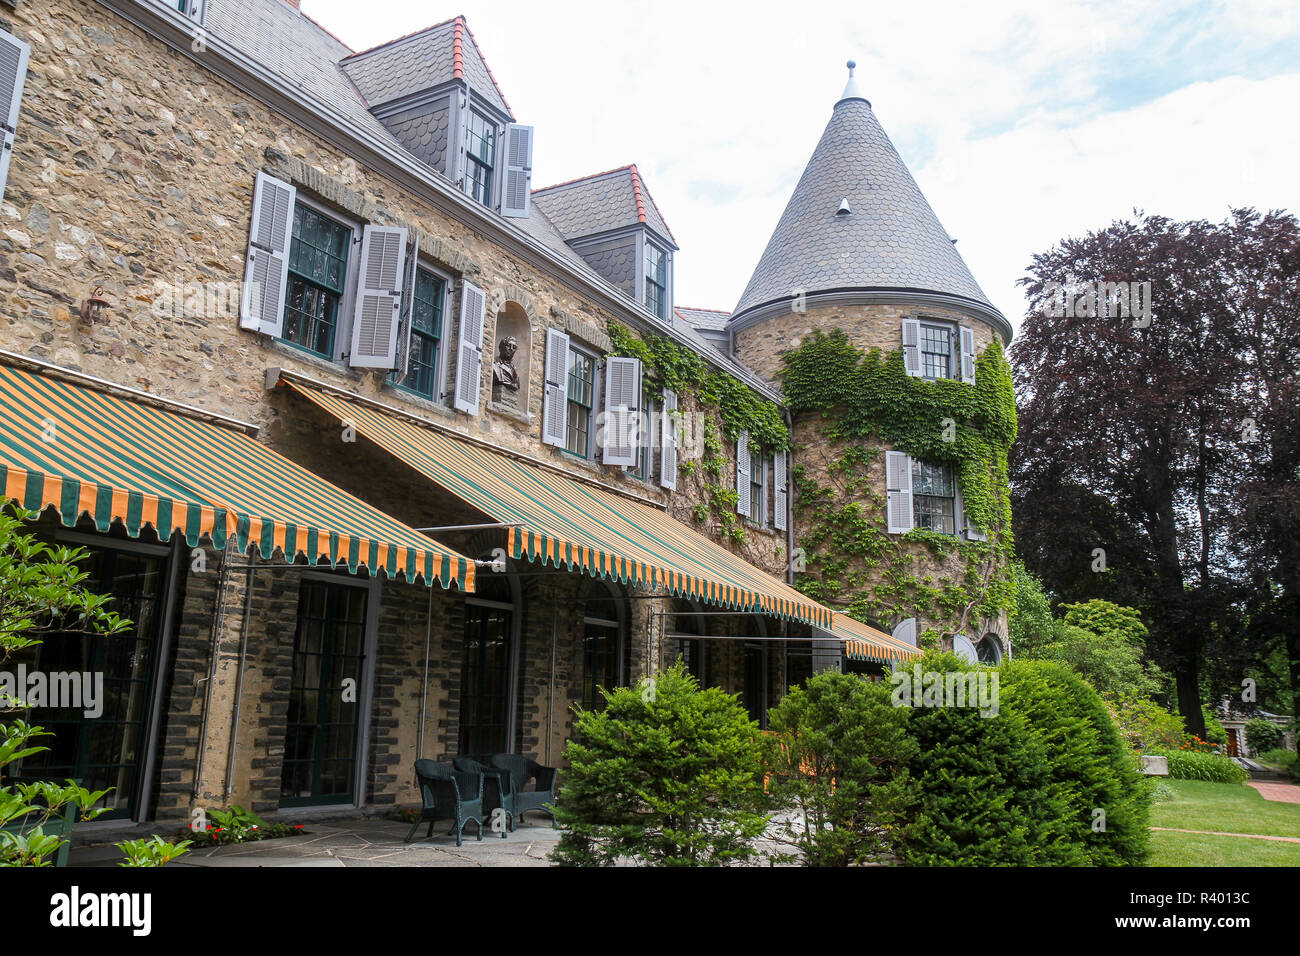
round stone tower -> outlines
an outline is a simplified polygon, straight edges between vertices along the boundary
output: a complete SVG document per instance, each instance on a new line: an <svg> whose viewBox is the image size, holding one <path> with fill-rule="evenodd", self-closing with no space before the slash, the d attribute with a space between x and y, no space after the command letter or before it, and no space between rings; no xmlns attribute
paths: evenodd
<svg viewBox="0 0 1300 956"><path fill-rule="evenodd" d="M1008 654L1006 564L1012 553L1004 451L1014 433L1014 408L1002 349L1013 336L1010 324L985 296L857 86L852 61L848 83L727 326L733 353L748 367L785 388L794 416L796 483L796 547L803 549L803 585L823 600L902 638L992 662ZM844 403L834 408L808 407L808 394L837 394ZM825 351L824 373L837 379L816 390L807 386L821 359ZM871 374L860 374L844 365L846 346ZM783 373L799 362L801 391ZM846 409L876 408L876 420L861 412L846 417ZM816 334L847 337L834 348ZM858 538L845 539L846 527L860 527ZM996 428L986 428L989 414L1000 416Z"/></svg>

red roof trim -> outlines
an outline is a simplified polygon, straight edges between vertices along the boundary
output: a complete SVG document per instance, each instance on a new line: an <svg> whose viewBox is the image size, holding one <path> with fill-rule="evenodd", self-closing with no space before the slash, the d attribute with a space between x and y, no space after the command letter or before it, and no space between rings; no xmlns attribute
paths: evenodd
<svg viewBox="0 0 1300 956"><path fill-rule="evenodd" d="M629 167L631 175L634 197L637 209L638 221L643 224L647 223L646 209L642 191L642 187L641 180L636 165L633 164Z"/></svg>
<svg viewBox="0 0 1300 956"><path fill-rule="evenodd" d="M453 55L453 79L463 79L463 40L464 18L459 16L453 20L453 41L452 45Z"/></svg>

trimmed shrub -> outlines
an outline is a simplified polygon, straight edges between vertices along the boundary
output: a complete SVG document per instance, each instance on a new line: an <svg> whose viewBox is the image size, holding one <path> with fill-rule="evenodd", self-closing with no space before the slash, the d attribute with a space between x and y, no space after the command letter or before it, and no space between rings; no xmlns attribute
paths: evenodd
<svg viewBox="0 0 1300 956"><path fill-rule="evenodd" d="M1253 753L1257 753L1281 748L1283 740L1283 730L1275 724L1263 718L1255 717L1245 723L1245 735L1247 744Z"/></svg>
<svg viewBox="0 0 1300 956"><path fill-rule="evenodd" d="M1241 783L1249 778L1249 773L1230 759L1222 755L1188 750L1171 750L1155 751L1168 758L1169 774L1170 778L1226 783Z"/></svg>
<svg viewBox="0 0 1300 956"><path fill-rule="evenodd" d="M1052 780L1052 769L1041 737L1033 732L1021 709L1001 708L996 716L982 717L979 708L927 705L908 709L908 730L919 748L910 768L922 791L916 818L907 828L899 856L910 865L1034 865L1086 863L1084 846L1059 838L1073 828L1073 808L1066 793ZM953 654L928 653L918 662L923 671L945 673L974 671Z"/></svg>
<svg viewBox="0 0 1300 956"><path fill-rule="evenodd" d="M1099 694L1067 665L1046 661L1014 660L1001 666L1002 710L1021 714L1044 747L1049 768L1049 786L1054 798L1069 806L1069 815L1057 824L1054 839L1082 850L1085 864L1104 866L1144 864L1147 852L1150 799L1149 785L1139 772L1139 763L1120 737ZM1060 863L1076 862L1063 848Z"/></svg>
<svg viewBox="0 0 1300 956"><path fill-rule="evenodd" d="M810 678L804 687L795 687L769 712L766 754L770 803L776 815L773 837L799 850L806 865L847 866L888 855L897 841L901 825L909 819L919 793L906 768L918 749L907 733L907 710L892 705L889 686L849 674L825 671Z"/></svg>
<svg viewBox="0 0 1300 956"><path fill-rule="evenodd" d="M568 865L607 866L626 861L651 865L722 865L747 859L755 852L751 841L764 831L760 730L734 696L716 688L702 689L680 663L635 687L601 691L605 701L604 709L577 710L574 738L564 752L569 763L555 807L556 823L566 831L550 855L554 861Z"/></svg>
<svg viewBox="0 0 1300 956"><path fill-rule="evenodd" d="M1141 753L1155 753L1181 748L1188 739L1183 718L1166 710L1152 700L1133 694L1114 696L1107 695L1106 703L1118 731L1133 749Z"/></svg>

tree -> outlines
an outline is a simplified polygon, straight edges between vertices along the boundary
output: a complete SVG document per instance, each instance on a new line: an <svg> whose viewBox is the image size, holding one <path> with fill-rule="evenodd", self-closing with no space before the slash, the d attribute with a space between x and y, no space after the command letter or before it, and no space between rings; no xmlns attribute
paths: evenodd
<svg viewBox="0 0 1300 956"><path fill-rule="evenodd" d="M769 795L776 814L776 838L797 848L808 866L849 866L892 854L903 823L909 819L919 793L906 768L918 749L907 733L907 710L892 705L889 685L868 681L857 675L823 671L808 680L805 687L794 687L769 714L768 758Z"/></svg>
<svg viewBox="0 0 1300 956"><path fill-rule="evenodd" d="M1300 320L1289 306L1299 291L1295 217L1238 210L1222 225L1143 215L1061 243L1035 257L1024 282L1033 307L1010 354L1019 400L1020 439L1011 456L1016 537L1027 565L1064 601L1100 597L1141 609L1151 629L1150 649L1159 663L1174 673L1178 705L1193 732L1203 734L1200 679L1206 655L1258 656L1266 636L1290 630L1293 691L1300 686L1300 519L1298 473L1300 441L1291 358L1300 346ZM1155 315L1135 321L1130 309L1088 294L1099 283L1149 283ZM1253 534L1239 534L1254 501ZM1243 474L1257 481L1253 497L1243 494ZM1048 307L1060 302L1062 287L1072 308ZM1243 426L1250 418L1259 434Z"/></svg>
<svg viewBox="0 0 1300 956"><path fill-rule="evenodd" d="M74 630L94 634L110 634L126 629L130 624L108 608L111 597L93 594L83 586L89 575L77 565L86 552L79 549L50 546L25 528L25 523L35 519L35 514L0 506L0 665L13 654L40 644L40 635L53 629ZM17 831L0 832L0 866L45 866L67 840L43 831L70 804L76 807L78 820L90 820L105 811L93 807L108 791L90 791L70 781L63 786L48 780L0 787L0 826L17 826ZM17 718L0 725L0 768L48 748L30 743L48 733ZM22 708L21 699L0 700L0 707Z"/></svg>
<svg viewBox="0 0 1300 956"><path fill-rule="evenodd" d="M566 830L550 857L568 865L609 866L627 860L648 865L722 865L747 860L755 851L752 841L764 831L760 730L734 696L716 687L702 690L680 662L637 687L602 690L604 709L578 710L574 737L564 752L570 765L555 806L556 822Z"/></svg>

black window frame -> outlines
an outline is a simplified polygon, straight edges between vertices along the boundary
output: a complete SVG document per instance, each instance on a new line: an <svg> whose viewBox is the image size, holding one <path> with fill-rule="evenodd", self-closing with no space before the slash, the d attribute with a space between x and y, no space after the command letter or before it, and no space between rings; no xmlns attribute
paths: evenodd
<svg viewBox="0 0 1300 956"><path fill-rule="evenodd" d="M396 371L390 374L388 382L396 388L434 402L440 402L442 398L443 359L446 346L447 314L451 279L440 272L417 261L411 294L413 301L417 297L422 273L437 282L435 313L436 334L431 334L417 328L415 322L418 300L411 303L411 336L407 359L408 367L407 375L400 380L396 378ZM431 345L433 350L431 363L419 362L429 370L429 388L427 392L413 383L417 338L421 346Z"/></svg>
<svg viewBox="0 0 1300 956"><path fill-rule="evenodd" d="M566 422L566 439L564 450L568 455L585 460L594 459L594 427L599 403L600 361L596 355L573 344L571 339L566 360L566 402L565 406ZM590 390L589 404L584 406L580 399L574 399L574 384L575 356L590 365L591 377L588 386ZM575 449L575 435L581 433L584 437L584 450ZM579 421L575 420L575 408L585 408L585 412L577 412Z"/></svg>
<svg viewBox="0 0 1300 956"><path fill-rule="evenodd" d="M465 154L466 158L465 181L468 195L490 208L495 198L493 191L498 167L500 131L498 124L484 113L470 107L465 127ZM476 140L484 148L482 152L489 155L476 154L470 145ZM476 119L481 125L481 129L475 129ZM485 135L490 132L490 139Z"/></svg>
<svg viewBox="0 0 1300 956"><path fill-rule="evenodd" d="M358 223L306 199L300 193L294 202L290 243L288 254L289 263L284 295L284 321L278 341L331 362L336 361L340 353L340 342L346 341L354 291L352 278L357 258L353 253L361 228ZM341 256L328 250L312 246L320 254L342 260L340 285L330 286L320 277L295 268L295 252L300 250L305 241L298 233L300 214L304 217L310 215L336 226L345 233ZM315 336L303 333L300 338L290 336L291 313L305 315L305 310L293 304L296 284L301 284L322 295L335 297L332 320L328 321L329 339L324 350L312 344ZM312 322L321 322L320 315L311 317Z"/></svg>
<svg viewBox="0 0 1300 956"><path fill-rule="evenodd" d="M917 458L911 458L911 479L914 528L933 531L941 534L958 535L957 496L957 486L954 470L950 465L942 464L937 465ZM934 478L941 478L947 482L947 494L939 494L918 488L931 488ZM950 521L950 529L935 526L936 519ZM948 503L946 512L942 507L943 502Z"/></svg>
<svg viewBox="0 0 1300 956"><path fill-rule="evenodd" d="M643 260L644 282L643 298L646 309L662 320L667 321L669 256L668 251L647 240L645 246ZM651 259L652 253L657 255L655 272L656 276L652 278ZM652 305L652 289L654 293L655 305Z"/></svg>
<svg viewBox="0 0 1300 956"><path fill-rule="evenodd" d="M917 349L922 378L929 381L960 379L959 329L955 325L946 322L920 319L919 323ZM947 348L943 352L927 349L927 333L941 332L947 339ZM943 356L943 375L931 374L931 359L936 365L939 356Z"/></svg>

